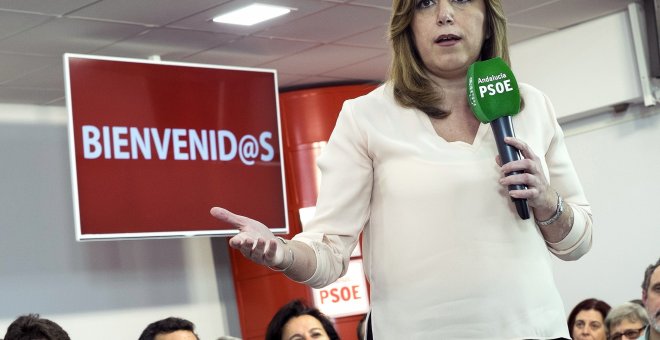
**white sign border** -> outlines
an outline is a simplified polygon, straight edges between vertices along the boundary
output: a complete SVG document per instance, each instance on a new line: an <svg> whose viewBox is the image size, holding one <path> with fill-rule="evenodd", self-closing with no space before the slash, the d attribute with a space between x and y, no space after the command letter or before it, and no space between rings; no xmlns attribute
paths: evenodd
<svg viewBox="0 0 660 340"><path fill-rule="evenodd" d="M234 236L240 232L236 229L203 230L197 231L153 232L133 233L82 234L81 227L77 175L74 132L73 127L73 111L71 95L69 62L71 58L150 64L230 70L270 73L274 74L275 101L277 117L278 138L280 157L280 171L282 179L283 206L285 222L283 227L269 228L274 234L289 234L288 202L286 192L286 184L281 119L277 70L273 69L243 67L195 63L142 59L69 53L63 53L65 92L68 118L67 123L67 134L68 134L71 175L72 196L73 200L75 233L76 241L87 241L135 239L182 238L218 236Z"/></svg>

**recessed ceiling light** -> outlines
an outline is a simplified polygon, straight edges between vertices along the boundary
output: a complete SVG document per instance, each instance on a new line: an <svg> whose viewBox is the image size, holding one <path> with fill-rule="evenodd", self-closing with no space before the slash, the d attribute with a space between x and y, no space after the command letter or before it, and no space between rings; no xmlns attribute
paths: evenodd
<svg viewBox="0 0 660 340"><path fill-rule="evenodd" d="M241 25L248 26L253 25L291 12L291 8L255 3L250 5L213 18L214 23L215 22Z"/></svg>

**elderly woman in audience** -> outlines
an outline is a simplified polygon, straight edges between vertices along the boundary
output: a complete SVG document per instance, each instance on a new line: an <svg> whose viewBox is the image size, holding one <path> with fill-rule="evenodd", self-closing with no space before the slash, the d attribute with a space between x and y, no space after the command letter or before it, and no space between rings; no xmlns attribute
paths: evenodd
<svg viewBox="0 0 660 340"><path fill-rule="evenodd" d="M606 330L603 322L610 311L611 306L605 302L594 298L590 298L582 301L575 306L569 315L568 322L568 328L573 340L606 340Z"/></svg>
<svg viewBox="0 0 660 340"><path fill-rule="evenodd" d="M636 303L627 302L612 309L605 320L605 325L609 335L608 340L623 340L636 339L640 338L644 330L649 325L649 319L645 309Z"/></svg>

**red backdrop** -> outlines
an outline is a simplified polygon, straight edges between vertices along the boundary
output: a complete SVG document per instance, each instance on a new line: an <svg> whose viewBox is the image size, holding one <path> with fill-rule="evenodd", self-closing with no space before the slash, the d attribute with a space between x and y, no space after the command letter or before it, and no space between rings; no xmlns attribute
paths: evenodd
<svg viewBox="0 0 660 340"><path fill-rule="evenodd" d="M317 189L316 160L321 144L329 139L342 105L344 101L367 93L374 89L376 84L325 87L280 93L280 104L286 184L290 233L286 238L290 238L302 230L297 209L316 205ZM293 299L300 298L311 304L313 300L310 288L292 281L282 274L254 264L245 259L239 252L232 249L230 253L243 339L250 340L263 340L268 322L280 307ZM363 314L335 319L342 340L355 340L357 325Z"/></svg>

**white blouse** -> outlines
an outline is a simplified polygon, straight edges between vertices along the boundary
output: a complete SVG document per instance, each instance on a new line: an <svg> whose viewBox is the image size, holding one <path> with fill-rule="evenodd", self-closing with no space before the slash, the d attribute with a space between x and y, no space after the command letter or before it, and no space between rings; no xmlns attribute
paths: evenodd
<svg viewBox="0 0 660 340"><path fill-rule="evenodd" d="M564 143L563 133L557 122L552 105L544 94L529 85L519 85L526 106L513 120L516 136L528 144L541 159L550 185L560 193L575 215L573 229L565 239L553 245L545 242L532 216L527 220L520 219L505 189L499 183L499 168L495 161L497 149L489 124L480 125L473 144L446 141L437 135L428 116L419 110L402 107L395 102L390 85L386 84L364 96L345 102L331 137L319 160L322 178L315 216L295 239L311 246L316 252L317 270L306 283L314 287L329 285L346 272L351 253L363 231L363 254L364 268L371 287L372 326L375 339L536 339L569 338L563 304L554 282L549 252L564 260L575 260L587 252L591 245L592 221L590 209Z"/></svg>

